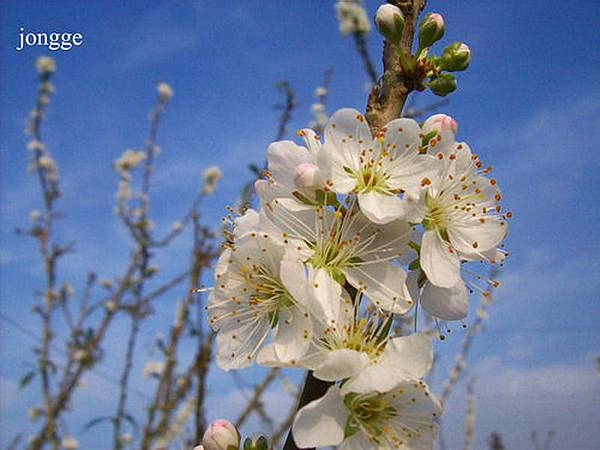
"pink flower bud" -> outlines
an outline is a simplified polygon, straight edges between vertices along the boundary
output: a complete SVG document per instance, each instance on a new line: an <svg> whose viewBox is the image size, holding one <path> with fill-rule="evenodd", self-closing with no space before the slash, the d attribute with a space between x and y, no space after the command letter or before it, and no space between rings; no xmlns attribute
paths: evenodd
<svg viewBox="0 0 600 450"><path fill-rule="evenodd" d="M230 450L239 448L240 436L236 428L229 421L222 419L218 419L209 425L203 437L202 444L204 450Z"/></svg>
<svg viewBox="0 0 600 450"><path fill-rule="evenodd" d="M445 114L435 114L427 119L424 123L422 127L424 134L427 135L433 131L437 131L439 135L445 136L443 135L451 134L453 138L457 131L457 123L452 117Z"/></svg>
<svg viewBox="0 0 600 450"><path fill-rule="evenodd" d="M304 190L314 190L319 188L323 186L323 180L320 175L318 168L315 164L309 163L301 163L295 168L294 175L294 182L299 189Z"/></svg>
<svg viewBox="0 0 600 450"><path fill-rule="evenodd" d="M429 47L443 37L445 30L444 18L439 13L429 13L423 19L419 27L419 48L422 49Z"/></svg>
<svg viewBox="0 0 600 450"><path fill-rule="evenodd" d="M390 4L384 4L379 7L376 13L375 20L376 25L381 34L388 40L398 46L401 40L404 27L404 20L402 12L397 6Z"/></svg>

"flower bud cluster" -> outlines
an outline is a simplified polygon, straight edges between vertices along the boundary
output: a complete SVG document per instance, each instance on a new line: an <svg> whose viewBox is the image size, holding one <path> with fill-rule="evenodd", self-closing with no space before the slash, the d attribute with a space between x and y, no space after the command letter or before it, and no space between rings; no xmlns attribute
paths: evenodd
<svg viewBox="0 0 600 450"><path fill-rule="evenodd" d="M430 49L435 43L442 39L445 33L445 20L439 13L427 13L420 22L418 29L418 48L414 55L408 50L402 47L401 43L405 22L402 10L396 6L389 4L384 4L376 11L375 22L377 28L384 38L395 46L403 70L406 76L414 79L415 89L422 90L428 88L435 94L439 96L445 96L457 89L456 78L452 72L462 71L467 69L471 61L471 52L468 46L461 42L455 42L444 49L441 56L433 55Z"/></svg>

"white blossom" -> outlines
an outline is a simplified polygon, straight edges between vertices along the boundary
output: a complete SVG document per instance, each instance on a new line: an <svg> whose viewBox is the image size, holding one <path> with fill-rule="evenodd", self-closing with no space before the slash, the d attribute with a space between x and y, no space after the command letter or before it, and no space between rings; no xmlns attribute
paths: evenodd
<svg viewBox="0 0 600 450"><path fill-rule="evenodd" d="M61 442L61 446L66 450L74 450L78 448L79 446L79 442L74 437L70 436L66 436L62 438Z"/></svg>
<svg viewBox="0 0 600 450"><path fill-rule="evenodd" d="M343 280L347 281L353 286L368 297L375 306L384 310L401 314L407 312L412 306L413 302L405 283L406 275L403 269L393 261L409 251L407 244L412 230L406 221L397 220L384 225L378 225L371 222L355 207L356 202L353 198L350 205L344 212L341 207L331 208L322 206L308 207L286 198L278 198L267 204L265 210L269 218L281 232L281 236L289 240L290 244L311 268L311 280L319 297L325 302L336 302L340 299Z"/></svg>
<svg viewBox="0 0 600 450"><path fill-rule="evenodd" d="M432 449L437 435L438 428L435 421L442 411L440 403L433 395L426 384L420 379L430 368L418 365L414 367L408 362L396 357L395 367L390 366L378 373L364 372L350 379L341 387L337 385L331 386L325 395L303 407L296 415L293 425L293 436L298 448L334 446L341 450L369 450L375 448L389 449L396 448L411 450Z"/></svg>
<svg viewBox="0 0 600 450"><path fill-rule="evenodd" d="M319 86L315 89L314 94L317 97L321 97L327 95L328 91L328 89L322 86Z"/></svg>
<svg viewBox="0 0 600 450"><path fill-rule="evenodd" d="M128 171L134 168L146 159L146 153L140 150L126 149L124 153L113 163L116 170L121 171Z"/></svg>
<svg viewBox="0 0 600 450"><path fill-rule="evenodd" d="M339 194L356 193L361 210L372 222L384 224L399 218L409 217L414 197L419 195L422 181L434 176L438 170L433 156L421 154L422 130L414 120L404 118L392 120L384 127L381 135L373 138L366 120L362 114L352 109L341 109L332 116L325 129L325 141L318 159L319 168L328 188Z"/></svg>
<svg viewBox="0 0 600 450"><path fill-rule="evenodd" d="M222 172L218 166L214 165L210 166L203 171L202 176L204 183L202 190L205 193L212 193L216 188L217 183L222 177Z"/></svg>
<svg viewBox="0 0 600 450"><path fill-rule="evenodd" d="M48 74L52 73L56 71L56 64L54 58L46 56L41 56L36 59L35 64L37 69L40 74Z"/></svg>
<svg viewBox="0 0 600 450"><path fill-rule="evenodd" d="M157 86L157 91L159 95L160 100L164 102L168 102L172 98L174 94L173 90L169 84L165 82L159 82Z"/></svg>
<svg viewBox="0 0 600 450"><path fill-rule="evenodd" d="M254 221L256 213L250 210L245 216L236 232L239 237L231 246L223 251L215 269L215 286L210 294L208 302L208 317L210 325L217 331L217 365L226 370L248 366L253 362L259 352L284 355L287 360L297 359L303 355L309 345L309 335L305 339L295 340L296 336L305 332L310 333L312 326L307 307L312 290L303 266L291 249L277 236ZM271 343L265 342L273 329Z"/></svg>
<svg viewBox="0 0 600 450"><path fill-rule="evenodd" d="M335 5L336 14L339 24L339 30L342 35L347 35L351 33L356 33L367 34L370 30L370 20L363 6L362 0L338 0Z"/></svg>
<svg viewBox="0 0 600 450"><path fill-rule="evenodd" d="M149 361L144 365L143 372L144 377L148 378L154 376L160 376L160 375L164 369L165 365L164 361Z"/></svg>

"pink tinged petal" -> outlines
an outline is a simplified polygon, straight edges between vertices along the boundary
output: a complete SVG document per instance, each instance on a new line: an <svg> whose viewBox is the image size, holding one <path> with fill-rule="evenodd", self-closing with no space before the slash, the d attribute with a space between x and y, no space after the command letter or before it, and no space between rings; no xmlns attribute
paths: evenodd
<svg viewBox="0 0 600 450"><path fill-rule="evenodd" d="M359 205L363 213L368 219L377 224L386 224L402 216L404 212L404 208L403 201L398 197L380 193L373 191L362 193L358 193L358 199Z"/></svg>
<svg viewBox="0 0 600 450"><path fill-rule="evenodd" d="M440 287L453 287L461 280L460 271L460 262L456 252L448 242L444 241L437 231L433 230L427 230L422 237L420 260L421 266L429 281L433 284Z"/></svg>
<svg viewBox="0 0 600 450"><path fill-rule="evenodd" d="M295 169L299 164L307 162L314 162L314 158L310 154L304 147L301 147L291 141L278 141L271 144L267 149L268 167L269 171L276 182L292 189L294 188L293 174Z"/></svg>
<svg viewBox="0 0 600 450"><path fill-rule="evenodd" d="M338 387L334 385L330 387L324 396L308 404L299 410L295 418L292 428L293 438L298 448L303 448L333 446L340 444L344 438L344 429L349 416L348 410L345 406Z"/></svg>
<svg viewBox="0 0 600 450"><path fill-rule="evenodd" d="M393 389L400 383L407 379L422 378L430 371L433 358L433 351L430 338L420 332L409 336L393 338L388 343L378 362L369 366L359 374L344 384L342 391L344 394L352 392L359 393L365 393L373 391L387 392Z"/></svg>
<svg viewBox="0 0 600 450"><path fill-rule="evenodd" d="M450 288L444 288L438 287L430 283L426 283L421 296L421 305L429 314L444 320L460 320L467 316L468 308L468 293L464 283L461 279L456 285Z"/></svg>
<svg viewBox="0 0 600 450"><path fill-rule="evenodd" d="M339 380L353 376L359 373L369 364L370 360L368 356L364 353L348 349L340 349L328 352L320 365L315 369L313 374L315 377L325 381L334 381Z"/></svg>
<svg viewBox="0 0 600 450"><path fill-rule="evenodd" d="M479 253L496 247L505 237L507 228L506 225L501 225L502 220L492 217L486 217L484 223L475 218L467 222L459 224L451 224L448 228L448 236L454 247L461 252L470 253Z"/></svg>
<svg viewBox="0 0 600 450"><path fill-rule="evenodd" d="M398 314L404 314L413 306L413 302L405 282L406 278L406 274L403 269L389 262L382 262L355 266L345 269L344 272L349 282L357 289L361 289L374 305L384 310Z"/></svg>

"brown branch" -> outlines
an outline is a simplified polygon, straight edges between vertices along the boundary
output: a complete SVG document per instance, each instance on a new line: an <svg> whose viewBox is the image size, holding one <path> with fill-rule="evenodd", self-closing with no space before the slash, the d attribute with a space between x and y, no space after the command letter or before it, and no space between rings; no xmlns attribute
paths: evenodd
<svg viewBox="0 0 600 450"><path fill-rule="evenodd" d="M393 45L386 41L384 45L383 58L384 73L380 80L372 89L369 95L366 110L366 117L374 134L378 132L390 121L400 117L403 107L408 95L413 89L413 84L411 80L404 77L397 51ZM405 25L401 42L401 50L407 53L411 52L418 16L424 5L424 0L389 0L389 3L396 5L402 10L405 21Z"/></svg>
<svg viewBox="0 0 600 450"><path fill-rule="evenodd" d="M296 409L298 410L309 403L323 396L332 383L323 381L318 379L313 376L312 371L308 371L302 393ZM283 450L299 450L294 441L291 430L289 431Z"/></svg>

